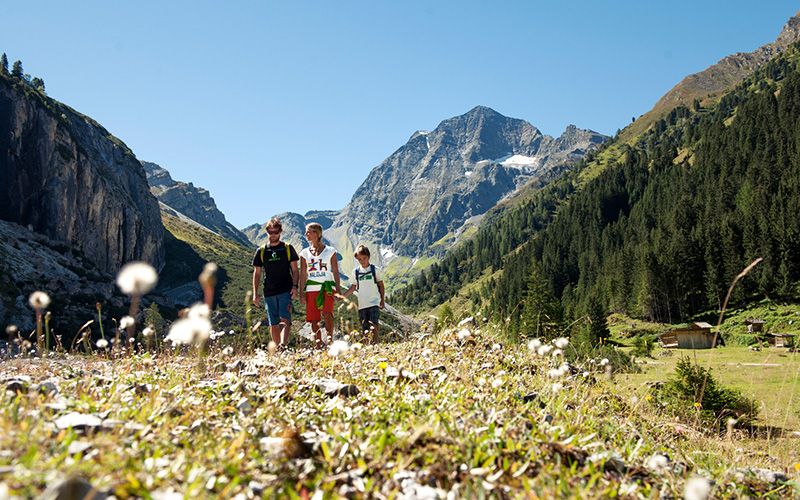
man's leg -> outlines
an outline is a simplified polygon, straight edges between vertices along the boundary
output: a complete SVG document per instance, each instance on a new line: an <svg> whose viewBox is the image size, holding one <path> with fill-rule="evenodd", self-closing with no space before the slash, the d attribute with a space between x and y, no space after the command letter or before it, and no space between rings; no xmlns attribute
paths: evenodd
<svg viewBox="0 0 800 500"><path fill-rule="evenodd" d="M316 347L321 347L322 345L322 338L321 336L319 322L317 321L310 321L311 327L314 334Z"/></svg>

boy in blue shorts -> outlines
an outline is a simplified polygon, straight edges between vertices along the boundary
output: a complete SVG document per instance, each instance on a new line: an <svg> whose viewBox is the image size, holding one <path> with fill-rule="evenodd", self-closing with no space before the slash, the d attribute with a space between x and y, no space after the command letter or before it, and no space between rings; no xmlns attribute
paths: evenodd
<svg viewBox="0 0 800 500"><path fill-rule="evenodd" d="M272 218L267 224L268 242L256 250L252 264L254 268L252 281L253 295L253 304L258 306L260 301L259 288L263 270L263 295L272 339L280 348L285 347L288 342L291 326L291 316L290 309L292 300L297 298L299 273L298 268L299 257L292 245L281 241L282 224L278 218Z"/></svg>

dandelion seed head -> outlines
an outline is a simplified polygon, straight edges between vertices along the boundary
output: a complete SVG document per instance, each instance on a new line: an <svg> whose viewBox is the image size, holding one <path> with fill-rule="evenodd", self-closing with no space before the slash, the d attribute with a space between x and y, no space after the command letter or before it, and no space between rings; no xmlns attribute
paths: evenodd
<svg viewBox="0 0 800 500"><path fill-rule="evenodd" d="M120 319L119 328L123 330L124 330L134 325L135 321L133 317L129 316L124 316Z"/></svg>
<svg viewBox="0 0 800 500"><path fill-rule="evenodd" d="M686 482L684 489L684 500L706 500L709 496L711 489L711 484L708 479L700 477L693 477Z"/></svg>
<svg viewBox="0 0 800 500"><path fill-rule="evenodd" d="M50 305L51 300L48 294L42 291L34 291L29 297L29 303L32 308L39 311L46 309Z"/></svg>
<svg viewBox="0 0 800 500"><path fill-rule="evenodd" d="M203 287L212 287L216 286L216 275L218 270L218 266L214 262L209 262L205 264L205 265L201 273L198 278L198 280Z"/></svg>
<svg viewBox="0 0 800 500"><path fill-rule="evenodd" d="M210 309L208 305L204 303L196 303L187 311L186 317L190 319L203 319L208 320L210 317Z"/></svg>
<svg viewBox="0 0 800 500"><path fill-rule="evenodd" d="M332 343L329 350L329 355L336 357L345 352L349 351L349 345L347 341L341 340L337 340Z"/></svg>
<svg viewBox="0 0 800 500"><path fill-rule="evenodd" d="M150 264L143 262L130 262L121 269L117 276L117 285L123 293L130 296L134 295L141 296L150 292L155 286L158 280L158 276L156 271Z"/></svg>
<svg viewBox="0 0 800 500"><path fill-rule="evenodd" d="M187 345L198 344L208 339L211 328L211 324L207 319L199 318L184 318L178 320L173 323L165 340L172 342L173 346L180 345Z"/></svg>

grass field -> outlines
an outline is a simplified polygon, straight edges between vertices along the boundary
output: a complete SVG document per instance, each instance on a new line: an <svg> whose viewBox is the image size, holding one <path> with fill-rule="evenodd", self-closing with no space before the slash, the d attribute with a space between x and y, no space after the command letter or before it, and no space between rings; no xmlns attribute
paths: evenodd
<svg viewBox="0 0 800 500"><path fill-rule="evenodd" d="M682 497L687 479L698 476L713 480L712 496L797 496L800 464L798 438L753 439L743 430L724 438L688 423L677 422L642 394L640 383L666 376L674 357L657 359L665 365L648 365L642 374L606 377L597 359L576 365L574 372L552 374L563 361L559 355L538 355L523 345L500 345L501 333L486 324L465 334L454 331L412 337L403 342L370 346L353 345L339 356L306 349L282 353L245 350L235 335L216 339L201 366L194 351L111 359L98 356L58 355L50 359L13 359L0 365L0 380L18 380L0 406L0 495L34 496L69 476L82 476L96 489L123 498L177 494L189 497L376 497L477 498L486 497ZM699 362L746 362L751 359L742 349L698 353ZM765 371L752 385L789 395L787 383L774 371ZM766 468L787 476L780 480L763 479L754 468ZM781 396L765 396L765 405L778 408ZM787 366L796 371L798 360L774 356Z"/></svg>

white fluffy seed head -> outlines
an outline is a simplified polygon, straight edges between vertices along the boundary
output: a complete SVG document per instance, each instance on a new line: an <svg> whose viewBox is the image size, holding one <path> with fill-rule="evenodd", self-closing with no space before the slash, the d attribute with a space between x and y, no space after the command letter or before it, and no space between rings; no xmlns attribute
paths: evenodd
<svg viewBox="0 0 800 500"><path fill-rule="evenodd" d="M99 339L96 343L96 345L99 349L103 349L107 348L109 344L107 340L103 339Z"/></svg>
<svg viewBox="0 0 800 500"><path fill-rule="evenodd" d="M218 270L218 266L214 262L209 262L205 264L205 265L203 270L199 276L198 280L203 287L208 286L212 287L216 286L216 275Z"/></svg>
<svg viewBox="0 0 800 500"><path fill-rule="evenodd" d="M119 272L117 276L117 285L123 293L130 296L134 295L141 296L146 294L154 288L158 280L158 276L156 271L150 264L143 262L130 262L124 266Z"/></svg>
<svg viewBox="0 0 800 500"><path fill-rule="evenodd" d="M36 310L40 311L45 309L50 305L51 300L48 294L44 292L40 291L34 291L29 297L29 302L30 306Z"/></svg>
<svg viewBox="0 0 800 500"><path fill-rule="evenodd" d="M349 345L346 341L342 340L337 340L332 343L329 352L330 355L335 357L349 350Z"/></svg>
<svg viewBox="0 0 800 500"><path fill-rule="evenodd" d="M210 320L210 309L208 305L204 303L196 303L190 307L186 315L187 319L201 319Z"/></svg>
<svg viewBox="0 0 800 500"><path fill-rule="evenodd" d="M546 345L541 345L537 350L537 354L540 356L545 356L549 354L553 349L553 346L544 344Z"/></svg>
<svg viewBox="0 0 800 500"><path fill-rule="evenodd" d="M147 338L148 337L153 336L155 333L154 327L149 326L145 328L144 328L142 332L143 337Z"/></svg>
<svg viewBox="0 0 800 500"><path fill-rule="evenodd" d="M569 341L566 337L561 337L554 340L554 345L559 349L564 349L569 345Z"/></svg>
<svg viewBox="0 0 800 500"><path fill-rule="evenodd" d="M465 328L463 328L457 332L457 337L462 343L471 337L471 333L469 329Z"/></svg>
<svg viewBox="0 0 800 500"><path fill-rule="evenodd" d="M708 498L711 491L711 484L708 479L700 477L693 477L686 482L684 490L684 500L705 500Z"/></svg>
<svg viewBox="0 0 800 500"><path fill-rule="evenodd" d="M186 318L177 320L173 323L165 340L172 342L173 346L178 345L186 345L199 344L208 340L211 328L211 324L207 319L199 318L190 318Z"/></svg>
<svg viewBox="0 0 800 500"><path fill-rule="evenodd" d="M120 321L119 325L120 329L124 330L135 324L135 321L133 317L129 316L125 316L120 319Z"/></svg>
<svg viewBox="0 0 800 500"><path fill-rule="evenodd" d="M609 364L609 360L606 358L604 358L599 361L600 366L605 366Z"/></svg>
<svg viewBox="0 0 800 500"><path fill-rule="evenodd" d="M542 344L540 340L538 339L533 339L528 342L528 349L532 351L537 351L538 349Z"/></svg>

